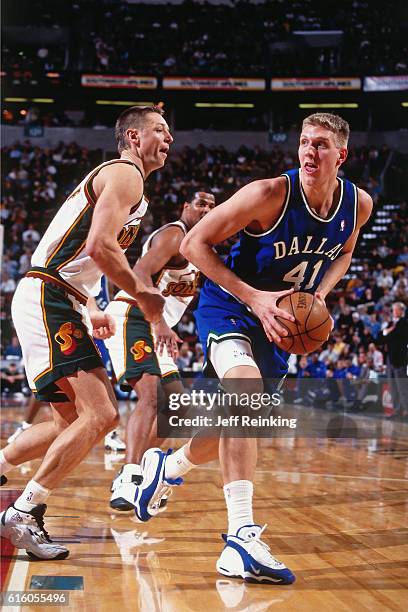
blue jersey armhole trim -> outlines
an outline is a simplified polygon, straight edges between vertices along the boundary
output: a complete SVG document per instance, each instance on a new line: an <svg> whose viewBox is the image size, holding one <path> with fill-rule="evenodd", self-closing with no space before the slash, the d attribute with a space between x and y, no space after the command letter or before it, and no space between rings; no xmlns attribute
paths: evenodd
<svg viewBox="0 0 408 612"><path fill-rule="evenodd" d="M353 183L352 183L354 191L355 200L354 201L354 221L353 230L352 234L356 230L358 214L358 190L355 184Z"/></svg>
<svg viewBox="0 0 408 612"><path fill-rule="evenodd" d="M269 234L277 228L283 219L287 210L290 198L291 192L291 182L290 178L288 174L284 173L284 174L280 175L285 177L287 181L287 191L285 200L282 212L278 219L275 223L270 229L265 232L257 234L249 232L248 230L244 229L244 233L252 237L257 238L265 236Z"/></svg>

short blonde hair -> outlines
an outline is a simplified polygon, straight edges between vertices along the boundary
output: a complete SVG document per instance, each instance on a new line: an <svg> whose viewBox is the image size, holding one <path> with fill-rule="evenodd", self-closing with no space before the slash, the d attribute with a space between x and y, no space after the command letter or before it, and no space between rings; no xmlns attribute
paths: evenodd
<svg viewBox="0 0 408 612"><path fill-rule="evenodd" d="M332 132L335 138L335 143L338 148L343 148L347 147L350 132L349 123L339 116L334 114L326 113L315 113L310 115L303 120L302 129L307 125L320 126Z"/></svg>

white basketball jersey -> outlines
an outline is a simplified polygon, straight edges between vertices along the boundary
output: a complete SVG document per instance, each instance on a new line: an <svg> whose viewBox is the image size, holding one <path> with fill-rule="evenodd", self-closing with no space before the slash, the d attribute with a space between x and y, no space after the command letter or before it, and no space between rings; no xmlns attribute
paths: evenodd
<svg viewBox="0 0 408 612"><path fill-rule="evenodd" d="M199 271L194 265L186 260L185 264L180 267L173 267L166 265L153 278L154 286L158 288L165 299L165 303L163 315L165 320L169 327L172 327L178 323L186 309L188 305L196 294L199 276ZM180 227L185 235L188 231L183 221L176 221L165 225L152 233L144 244L142 252L142 257L147 253L155 236L160 232L169 227L173 226ZM135 300L129 295L121 290L115 297L115 299Z"/></svg>
<svg viewBox="0 0 408 612"><path fill-rule="evenodd" d="M93 179L103 167L113 164L124 163L133 165L136 173L142 173L132 161L116 159L101 164L89 173L62 205L47 229L33 255L31 261L31 266L46 269L53 273L57 272L63 280L82 294L85 298L98 295L100 288L101 272L94 261L86 252L86 242L91 224L94 206L96 205L96 198L92 185ZM123 250L127 249L135 239L139 229L141 221L148 207L148 202L143 195L139 202L131 208L126 222L118 236L118 243Z"/></svg>

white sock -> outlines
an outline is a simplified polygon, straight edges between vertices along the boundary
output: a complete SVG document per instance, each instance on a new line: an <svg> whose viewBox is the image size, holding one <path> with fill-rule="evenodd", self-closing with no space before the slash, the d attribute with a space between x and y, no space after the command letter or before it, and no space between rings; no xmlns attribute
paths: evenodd
<svg viewBox="0 0 408 612"><path fill-rule="evenodd" d="M192 469L196 467L185 455L185 449L187 445L185 445L166 458L165 471L165 478L175 479L187 473Z"/></svg>
<svg viewBox="0 0 408 612"><path fill-rule="evenodd" d="M238 529L246 525L254 525L252 505L253 483L247 480L239 480L228 483L223 487L228 513L228 535L236 535Z"/></svg>
<svg viewBox="0 0 408 612"><path fill-rule="evenodd" d="M32 510L37 505L45 502L50 493L50 490L43 487L38 483L31 479L26 486L22 494L17 499L14 503L15 507L20 510L28 512Z"/></svg>
<svg viewBox="0 0 408 612"><path fill-rule="evenodd" d="M5 474L16 467L16 466L10 463L5 459L3 450L1 450L0 453L0 471L1 475Z"/></svg>

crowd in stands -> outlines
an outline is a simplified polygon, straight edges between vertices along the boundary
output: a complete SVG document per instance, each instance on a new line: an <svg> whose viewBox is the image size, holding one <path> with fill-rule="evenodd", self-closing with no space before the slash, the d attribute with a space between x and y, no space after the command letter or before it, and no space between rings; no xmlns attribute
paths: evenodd
<svg viewBox="0 0 408 612"><path fill-rule="evenodd" d="M363 231L353 262L354 271L345 277L328 299L336 325L330 340L319 353L306 358L290 358L290 372L291 376L331 379L337 383L332 389L333 401L358 402L358 393L349 380L360 379L367 382L385 374L385 349L381 341L381 330L391 317L391 305L397 301L408 305L408 237L407 204L402 191L395 199L386 226L387 230L375 239L375 248L368 246L365 238L376 224L376 214L384 208L383 189L386 182L384 167L394 167L389 162L391 152L385 148L351 148L349 158L344 168L344 174L369 191L374 198L374 212L371 221ZM1 207L1 222L4 227L4 249L1 284L2 358L13 361L21 359L21 351L13 329L10 312L11 300L18 281L30 267L30 258L44 231L59 206L81 178L103 159L101 151L91 151L74 143L61 143L54 148L41 148L26 141L2 148L3 184ZM209 148L201 145L194 149L188 148L173 153L165 167L153 174L146 185L150 203L140 236L129 252L129 261L134 262L144 241L153 230L180 215L187 189L191 186L205 186L212 190L218 204L249 181L279 174L285 170L296 166L296 155L276 147L268 151L243 147L233 153L220 146ZM189 376L200 371L203 361L203 352L198 340L193 315L187 311L176 328L182 342L177 364ZM305 398L298 394L299 401L316 402L313 393L320 392L315 387ZM218 246L221 257L228 253L231 240ZM402 155L393 165L408 163ZM8 372L13 384L18 379Z"/></svg>
<svg viewBox="0 0 408 612"><path fill-rule="evenodd" d="M22 78L31 79L36 71L73 70L132 74L186 74L210 76L252 76L259 75L294 76L301 75L404 74L407 69L407 44L404 28L404 4L402 0L390 0L385 11L383 5L362 0L344 0L341 4L321 3L316 0L298 0L288 3L278 0L256 3L244 0L213 4L187 0L180 4L148 4L94 0L69 0L13 3L9 0L4 3L4 26L30 25L66 33L65 41L38 44L6 36L3 45L3 69ZM340 41L309 45L298 31L322 31L342 31Z"/></svg>

